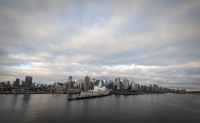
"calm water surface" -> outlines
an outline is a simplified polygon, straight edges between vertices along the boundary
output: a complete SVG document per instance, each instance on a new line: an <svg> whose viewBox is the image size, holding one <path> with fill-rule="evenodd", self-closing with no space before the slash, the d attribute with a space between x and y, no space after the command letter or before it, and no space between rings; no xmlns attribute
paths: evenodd
<svg viewBox="0 0 200 123"><path fill-rule="evenodd" d="M131 123L135 122L142 123L144 122L149 123L181 123L200 123L200 96L196 95L192 95L184 94L186 95L170 94L141 95L125 96L119 96L113 95L105 97L92 99L72 101L70 102L67 101L68 96L60 94L61 95L44 94L38 95L0 95L0 123L82 123L80 122L87 123L121 123Z"/></svg>

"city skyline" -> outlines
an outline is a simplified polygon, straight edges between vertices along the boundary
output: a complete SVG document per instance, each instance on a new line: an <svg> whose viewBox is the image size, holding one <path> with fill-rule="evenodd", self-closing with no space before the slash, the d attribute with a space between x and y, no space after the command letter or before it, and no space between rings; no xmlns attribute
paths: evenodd
<svg viewBox="0 0 200 123"><path fill-rule="evenodd" d="M200 1L196 0L187 1L183 0L179 0L169 1L165 0L159 1L154 0L148 1L130 1L132 0L118 1L111 0L109 1L53 1L10 1L2 0L0 3L0 38L0 81L13 81L17 78L23 79L28 75L33 76L33 82L67 82L67 77L70 75L80 78L90 75L90 81L93 78L114 79L117 77L126 78L147 84L152 83L168 87L200 88L200 37L198 33L200 32L199 25L200 20L199 11Z"/></svg>
<svg viewBox="0 0 200 123"><path fill-rule="evenodd" d="M137 94L154 93L178 93L182 94L187 93L194 93L198 92L198 90L194 90L179 88L173 88L163 87L154 83L155 84L152 83L148 85L143 85L140 83L133 81L129 81L129 79L125 78L124 77L122 81L121 82L119 77L114 80L97 80L93 79L91 82L89 76L84 77L84 82L83 79L75 79L71 76L68 77L68 81L64 83L59 82L55 82L51 84L46 85L48 84L36 83L32 82L33 77L29 76L25 76L25 81L21 80L18 78L15 79L17 80L12 82L14 83L10 83L10 81L2 82L0 82L0 94L29 94L45 94L50 93L75 94L79 94L83 96L90 95L90 94L96 97L94 94L100 95L101 94L106 94L103 96L108 96L109 93L114 94L133 95Z"/></svg>
<svg viewBox="0 0 200 123"><path fill-rule="evenodd" d="M91 90L89 86L92 86L89 84L94 83L92 84L99 83L103 82L103 86L104 85L111 83L115 83L117 87L116 90L121 90L119 89L122 82L123 83L126 85L121 88L122 89L126 89L134 83L139 85L146 86L156 85L158 83L151 83L150 81L146 82L142 81L138 81L131 79L123 77L118 77L106 79L104 78L96 78L90 79L90 77L88 75L84 77L72 77L71 75L64 81L56 81L46 82L37 82L33 81L32 82L33 78L32 76L25 76L25 79L16 78L16 80L10 81L8 81L0 82L0 85L8 85L13 87L22 86L30 88L30 87L39 86L43 85L48 86L52 85L56 83L61 83L69 85L67 86L68 90L70 90L70 88L73 88L73 83L77 84L78 88L80 85L81 87L83 86L84 89L86 89L86 91ZM199 91L199 89L198 88L182 87L178 86L178 87L165 86L167 85L163 82L158 85L164 87L162 88L177 89L187 89L187 91ZM102 84L101 84L97 86L102 86ZM85 84L86 82L86 86ZM79 84L83 84L81 85Z"/></svg>

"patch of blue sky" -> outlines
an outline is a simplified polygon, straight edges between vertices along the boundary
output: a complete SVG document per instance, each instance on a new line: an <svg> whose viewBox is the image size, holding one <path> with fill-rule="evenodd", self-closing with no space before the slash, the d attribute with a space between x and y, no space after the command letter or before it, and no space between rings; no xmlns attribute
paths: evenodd
<svg viewBox="0 0 200 123"><path fill-rule="evenodd" d="M110 66L114 67L132 67L137 65L134 64L114 64Z"/></svg>
<svg viewBox="0 0 200 123"><path fill-rule="evenodd" d="M32 68L33 63L29 63L25 64L15 65L11 66L11 68L18 68L27 69Z"/></svg>

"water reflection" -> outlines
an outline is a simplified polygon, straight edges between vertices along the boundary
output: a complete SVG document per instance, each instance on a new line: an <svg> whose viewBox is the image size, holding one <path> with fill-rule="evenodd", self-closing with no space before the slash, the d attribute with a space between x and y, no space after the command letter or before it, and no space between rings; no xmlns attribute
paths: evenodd
<svg viewBox="0 0 200 123"><path fill-rule="evenodd" d="M22 104L23 106L27 106L27 108L30 101L31 95L27 94L24 94L22 100L23 103Z"/></svg>
<svg viewBox="0 0 200 123"><path fill-rule="evenodd" d="M146 122L150 123L159 122L195 122L199 121L200 107L199 109L200 102L200 98L196 96L186 95L173 95L169 94L157 95L147 95L125 96L119 95L117 96L113 95L105 97L99 98L72 101L68 102L68 96L63 94L58 95L44 94L38 95L0 95L0 118L2 123L11 123L15 122L24 123L40 123L49 122L47 123L56 122L73 122L77 123L82 122ZM177 119L177 114L181 118Z"/></svg>
<svg viewBox="0 0 200 123"><path fill-rule="evenodd" d="M18 95L12 95L11 102L10 100L11 105L10 103L11 109L12 110L18 107L19 105L16 104L19 102L18 99ZM19 108L21 108L20 106Z"/></svg>

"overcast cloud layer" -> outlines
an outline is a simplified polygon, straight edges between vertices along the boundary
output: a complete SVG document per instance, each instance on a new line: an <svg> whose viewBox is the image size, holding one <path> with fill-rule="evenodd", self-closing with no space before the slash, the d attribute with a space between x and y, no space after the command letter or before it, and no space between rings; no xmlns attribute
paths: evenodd
<svg viewBox="0 0 200 123"><path fill-rule="evenodd" d="M50 0L28 0L24 1L20 0L0 0L0 81L13 81L18 77L23 80L27 74L33 77L33 81L37 83L48 83L57 81L66 82L69 75L79 78L82 78L88 75L92 78L105 78L112 79L116 77L128 78L141 84L145 84L156 83L162 86L171 87L193 87L200 88L200 8L200 0L119 0L84 1Z"/></svg>

